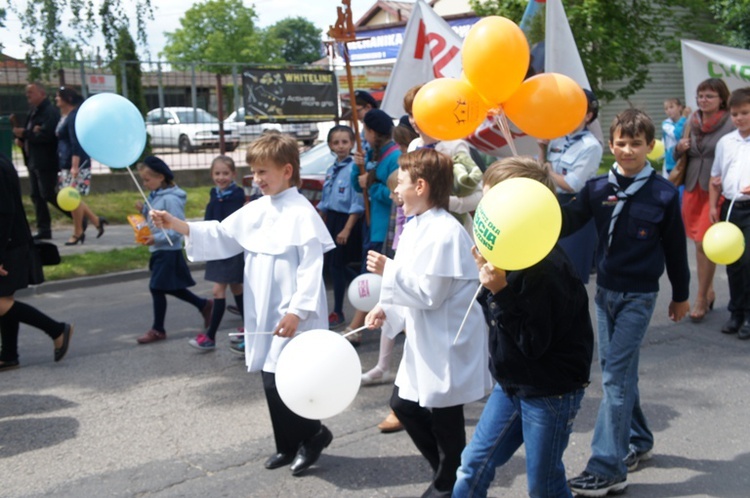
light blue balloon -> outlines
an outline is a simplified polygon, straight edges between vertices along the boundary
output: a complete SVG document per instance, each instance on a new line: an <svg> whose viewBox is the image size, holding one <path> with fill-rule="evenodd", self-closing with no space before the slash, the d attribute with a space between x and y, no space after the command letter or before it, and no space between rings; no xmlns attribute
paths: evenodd
<svg viewBox="0 0 750 498"><path fill-rule="evenodd" d="M111 168L125 168L136 162L141 155L146 145L146 131L143 117L137 107L125 97L112 93L99 93L85 100L78 110L75 122L76 134L79 142L87 154L92 158Z"/></svg>

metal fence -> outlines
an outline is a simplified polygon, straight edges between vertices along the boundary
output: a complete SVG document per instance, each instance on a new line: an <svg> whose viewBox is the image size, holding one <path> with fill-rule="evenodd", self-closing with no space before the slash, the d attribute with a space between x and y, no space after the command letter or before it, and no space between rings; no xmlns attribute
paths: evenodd
<svg viewBox="0 0 750 498"><path fill-rule="evenodd" d="M240 164L244 163L244 144L259 136L263 131L270 128L294 135L305 145L310 145L318 139L319 132L316 123L245 125L242 113L242 71L249 65L232 63L216 64L197 63L187 64L177 68L164 61L120 62L120 72L122 81L118 82L110 66L92 61L61 61L53 73L39 81L47 86L49 99L53 102L57 88L64 86L75 89L85 97L99 91L116 91L128 98L128 89L124 79L129 65L139 64L141 69L141 85L146 107L145 124L149 135L152 152L161 156L175 169L205 168L209 166L212 158L221 153L233 156ZM23 61L5 60L0 62L0 119L15 114L22 123L29 112L24 89L29 81L29 70ZM22 175L27 173L20 148L13 146L12 159ZM106 167L92 162L94 173L109 171ZM0 128L0 133L8 133L7 126Z"/></svg>

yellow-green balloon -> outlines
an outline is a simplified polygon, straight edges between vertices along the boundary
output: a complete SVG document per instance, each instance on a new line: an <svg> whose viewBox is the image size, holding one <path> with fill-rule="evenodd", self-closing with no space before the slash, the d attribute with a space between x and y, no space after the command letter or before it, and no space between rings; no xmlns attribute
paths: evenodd
<svg viewBox="0 0 750 498"><path fill-rule="evenodd" d="M654 147L650 153L648 153L647 158L652 161L656 161L662 159L665 154L665 148L664 143L661 139L657 139L653 142L655 142Z"/></svg>
<svg viewBox="0 0 750 498"><path fill-rule="evenodd" d="M537 181L527 178L511 178L496 185L482 198L476 211L473 226L476 245L483 257L495 267L504 270L520 270L534 265L547 256L559 238L562 222L560 206L555 196L549 188Z"/></svg>
<svg viewBox="0 0 750 498"><path fill-rule="evenodd" d="M57 202L61 209L68 211L73 211L80 205L81 199L79 192L75 188L71 187L63 187L58 193L57 198Z"/></svg>
<svg viewBox="0 0 750 498"><path fill-rule="evenodd" d="M704 251L709 260L717 264L729 265L738 261L745 251L745 240L742 232L734 223L726 222L719 222L711 226L704 235L703 244Z"/></svg>

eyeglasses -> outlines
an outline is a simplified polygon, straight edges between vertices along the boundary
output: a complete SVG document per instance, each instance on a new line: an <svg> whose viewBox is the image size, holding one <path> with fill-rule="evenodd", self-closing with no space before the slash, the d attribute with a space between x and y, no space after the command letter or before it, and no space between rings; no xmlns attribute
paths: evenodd
<svg viewBox="0 0 750 498"><path fill-rule="evenodd" d="M708 94L710 95L700 94L696 96L696 100L712 100L718 98L719 98L719 96L715 94L714 95Z"/></svg>

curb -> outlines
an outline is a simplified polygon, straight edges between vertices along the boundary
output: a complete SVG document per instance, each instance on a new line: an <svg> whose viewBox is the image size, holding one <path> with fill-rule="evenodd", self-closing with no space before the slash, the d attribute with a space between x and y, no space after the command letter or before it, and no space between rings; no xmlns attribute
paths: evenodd
<svg viewBox="0 0 750 498"><path fill-rule="evenodd" d="M119 283L146 278L150 275L149 269L139 269L82 277L52 281L18 290L14 295L20 298L47 293L60 292L82 287L89 287ZM205 262L188 263L191 272L205 269Z"/></svg>

